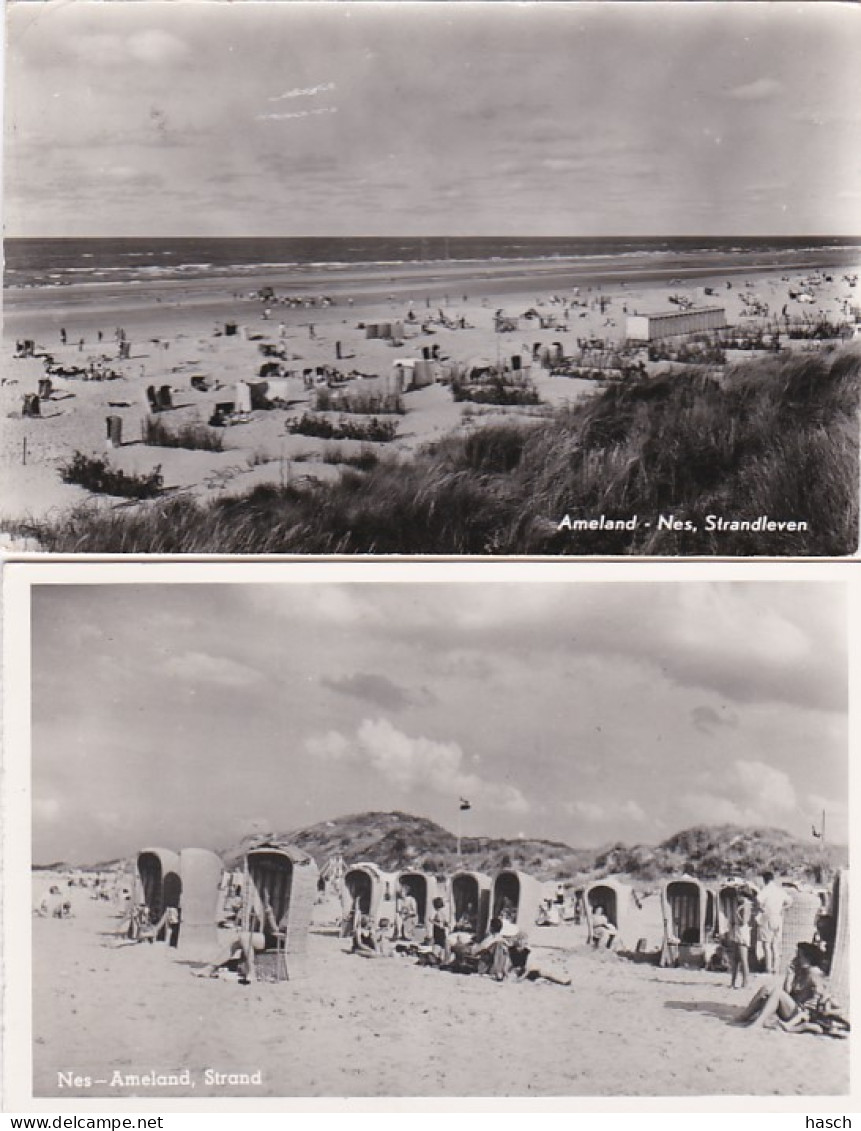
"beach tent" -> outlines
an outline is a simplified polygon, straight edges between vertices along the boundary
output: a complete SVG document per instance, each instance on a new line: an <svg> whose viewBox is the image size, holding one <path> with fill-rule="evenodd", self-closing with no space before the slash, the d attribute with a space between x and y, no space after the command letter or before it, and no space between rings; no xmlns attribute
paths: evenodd
<svg viewBox="0 0 861 1131"><path fill-rule="evenodd" d="M252 398L251 389L248 383L244 381L238 381L235 386L235 402L234 400L235 411L239 413L247 413L251 411L252 407Z"/></svg>
<svg viewBox="0 0 861 1131"><path fill-rule="evenodd" d="M587 943L593 940L593 918L596 908L601 907L608 920L616 927L617 934L613 943L617 950L630 945L632 933L636 930L633 922L636 909L631 888L616 879L606 878L588 885L585 889L583 899L587 929Z"/></svg>
<svg viewBox="0 0 861 1131"><path fill-rule="evenodd" d="M395 876L390 873L384 873L376 864L364 862L351 867L345 872L342 896L342 905L344 916L342 927L342 935L349 935L353 928L353 914L357 909L360 914L369 916L374 923L378 923L381 918L386 917L394 923L395 913Z"/></svg>
<svg viewBox="0 0 861 1131"><path fill-rule="evenodd" d="M816 929L816 921L822 906L818 894L814 891L799 890L787 892L793 901L784 909L783 925L781 933L780 973L784 975L795 956L798 942L813 942Z"/></svg>
<svg viewBox="0 0 861 1131"><path fill-rule="evenodd" d="M435 379L436 363L430 360L416 359L413 369L410 388L415 389L419 389L432 385Z"/></svg>
<svg viewBox="0 0 861 1131"><path fill-rule="evenodd" d="M445 893L435 876L417 871L406 870L396 874L395 893L402 885L416 901L418 912L418 925L427 929L433 912L433 900L438 896L445 897Z"/></svg>
<svg viewBox="0 0 861 1131"><path fill-rule="evenodd" d="M243 869L245 878L242 920L244 930L263 933L265 941L263 951L254 955L258 979L276 981L289 977L296 978L307 950L307 937L317 891L318 869L316 863L308 854L293 846L277 841L264 841L253 844L246 850ZM265 913L268 907L271 911L278 930L273 929Z"/></svg>
<svg viewBox="0 0 861 1131"><path fill-rule="evenodd" d="M223 867L220 857L208 850L196 848L185 848L179 853L179 870L182 888L181 920L178 942L178 948L184 956L194 961L211 962L218 953L217 927Z"/></svg>
<svg viewBox="0 0 861 1131"><path fill-rule="evenodd" d="M470 871L460 871L453 874L450 879L450 902L452 925L456 924L460 921L475 923L475 932L480 939L486 934L490 915L490 902L492 882L490 877L483 873Z"/></svg>
<svg viewBox="0 0 861 1131"><path fill-rule="evenodd" d="M159 921L167 907L180 908L182 887L180 875L178 855L170 850L159 848L149 848L140 851L137 858L136 902L145 904L149 908L150 918L154 924ZM164 941L166 937L166 930L164 926L158 934L158 941Z"/></svg>
<svg viewBox="0 0 861 1131"><path fill-rule="evenodd" d="M477 356L471 358L464 362L461 368L462 376L469 380L475 380L495 374L497 370L497 365L491 358L484 356Z"/></svg>
<svg viewBox="0 0 861 1131"><path fill-rule="evenodd" d="M748 885L734 882L721 884L715 893L717 913L717 920L715 934L720 941L728 943L740 897L743 893L751 903L750 916L751 939L749 957L751 969L757 969L757 957L759 948L758 932L755 913L755 890Z"/></svg>
<svg viewBox="0 0 861 1131"><path fill-rule="evenodd" d="M543 897L543 885L536 879L518 870L504 869L494 876L491 892L491 917L507 918L519 928L524 930L536 924Z"/></svg>
<svg viewBox="0 0 861 1131"><path fill-rule="evenodd" d="M665 881L661 891L662 910L664 925L664 948L661 959L662 964L666 965L677 960L682 955L686 957L695 955L705 958L705 948L715 942L718 925L716 893L694 878L686 876Z"/></svg>

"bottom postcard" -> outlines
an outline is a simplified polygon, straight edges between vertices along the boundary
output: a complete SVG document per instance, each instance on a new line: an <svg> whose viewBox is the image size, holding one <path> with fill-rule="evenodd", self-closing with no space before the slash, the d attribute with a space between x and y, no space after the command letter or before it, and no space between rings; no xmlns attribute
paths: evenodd
<svg viewBox="0 0 861 1131"><path fill-rule="evenodd" d="M10 564L5 568L7 709L5 877L7 1105L156 1105L170 1111L200 1102L485 1097L617 1104L631 1097L696 1108L785 1102L844 1105L849 1092L849 802L851 565L505 566L330 563L275 567Z"/></svg>

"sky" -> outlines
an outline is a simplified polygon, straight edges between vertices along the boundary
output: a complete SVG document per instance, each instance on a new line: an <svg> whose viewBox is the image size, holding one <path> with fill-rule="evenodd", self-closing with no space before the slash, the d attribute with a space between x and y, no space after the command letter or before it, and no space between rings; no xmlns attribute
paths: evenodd
<svg viewBox="0 0 861 1131"><path fill-rule="evenodd" d="M861 9L841 3L428 3L166 2L12 0L7 6L5 183L7 236L600 235L857 235L861 229Z"/></svg>
<svg viewBox="0 0 861 1131"><path fill-rule="evenodd" d="M433 819L454 832L461 796L473 806L463 817L464 835L543 837L586 848L616 842L654 844L698 822L779 826L806 840L826 809L829 839L846 844L848 782L846 611L843 585L818 582L481 583L34 585L32 592L32 793L34 862L92 863L133 853L144 846L228 848L249 832L286 832L355 812L399 810Z"/></svg>

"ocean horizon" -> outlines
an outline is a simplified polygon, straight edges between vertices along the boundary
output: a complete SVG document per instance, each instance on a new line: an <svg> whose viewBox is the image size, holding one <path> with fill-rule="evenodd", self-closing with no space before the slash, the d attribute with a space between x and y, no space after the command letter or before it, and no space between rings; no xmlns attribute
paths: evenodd
<svg viewBox="0 0 861 1131"><path fill-rule="evenodd" d="M777 254L861 249L861 237L843 236L815 237L508 237L338 237L15 237L4 240L4 286L9 287L58 286L75 282L108 283L132 279L185 278L239 274L268 269L320 267L324 268L440 262L541 260L575 260L626 257L683 257L696 254Z"/></svg>

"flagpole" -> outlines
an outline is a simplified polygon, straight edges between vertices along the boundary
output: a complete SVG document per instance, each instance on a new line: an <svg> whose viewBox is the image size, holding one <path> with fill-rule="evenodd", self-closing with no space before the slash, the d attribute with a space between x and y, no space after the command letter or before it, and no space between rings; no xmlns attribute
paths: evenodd
<svg viewBox="0 0 861 1131"><path fill-rule="evenodd" d="M461 859L461 832L462 810L462 805L459 801L458 807L457 826L457 854L459 863Z"/></svg>

